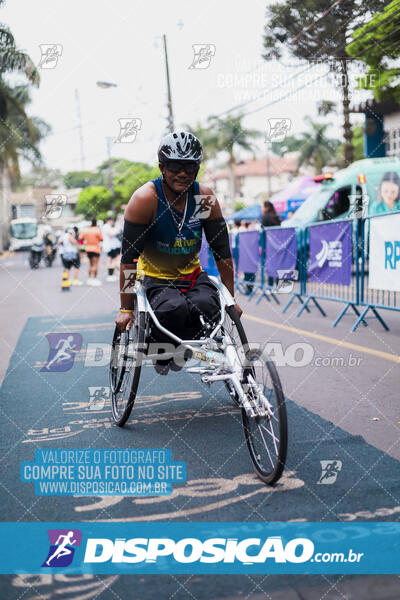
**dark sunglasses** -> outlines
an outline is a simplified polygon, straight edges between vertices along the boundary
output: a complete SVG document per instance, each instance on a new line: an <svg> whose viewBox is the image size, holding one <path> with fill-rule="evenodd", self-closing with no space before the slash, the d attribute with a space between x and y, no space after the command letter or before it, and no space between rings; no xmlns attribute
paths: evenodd
<svg viewBox="0 0 400 600"><path fill-rule="evenodd" d="M191 175L195 174L198 170L198 164L194 162L167 161L165 164L166 169L172 173L176 174L180 172L183 168L186 174Z"/></svg>

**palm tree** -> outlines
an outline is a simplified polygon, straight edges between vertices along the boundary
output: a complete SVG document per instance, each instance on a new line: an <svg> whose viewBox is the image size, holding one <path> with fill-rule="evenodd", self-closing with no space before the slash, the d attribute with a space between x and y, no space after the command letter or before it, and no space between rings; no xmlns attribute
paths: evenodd
<svg viewBox="0 0 400 600"><path fill-rule="evenodd" d="M300 155L298 161L298 167L304 164L311 164L315 169L317 173L321 172L323 167L334 157L340 144L339 140L327 138L325 132L329 125L313 122L309 116L305 116L304 121L309 124L310 131L302 133L299 138L301 143L300 150Z"/></svg>
<svg viewBox="0 0 400 600"><path fill-rule="evenodd" d="M238 183L234 173L234 167L236 163L236 151L238 148L249 151L254 153L255 148L251 141L262 134L258 130L244 129L241 124L242 115L234 116L229 115L223 119L217 116L208 117L208 124L205 128L198 123L196 127L192 128L187 126L201 141L203 146L205 159L215 158L218 153L223 151L227 152L229 156L227 165L230 173L230 194L233 204L238 193Z"/></svg>
<svg viewBox="0 0 400 600"><path fill-rule="evenodd" d="M40 81L39 73L30 57L24 52L18 49L11 31L5 24L0 23L0 176L2 189L1 210L1 217L2 225L1 236L2 246L6 242L8 235L9 208L8 203L10 192L11 180L15 181L19 176L19 157L22 156L32 162L39 161L40 157L38 146L40 139L49 132L49 126L41 119L29 118L24 108L30 101L27 85L18 85L13 87L6 81L5 76L10 73L18 73L23 74L30 84L38 86ZM4 0L0 0L0 7L4 4Z"/></svg>
<svg viewBox="0 0 400 600"><path fill-rule="evenodd" d="M258 130L244 129L241 123L243 116L241 115L235 116L229 115L223 119L217 116L211 116L209 119L210 127L216 137L216 147L218 151L224 151L228 152L228 167L230 174L230 192L233 203L238 195L238 183L234 173L234 167L236 163L235 153L237 148L252 152L254 157L255 145L251 142L262 134Z"/></svg>

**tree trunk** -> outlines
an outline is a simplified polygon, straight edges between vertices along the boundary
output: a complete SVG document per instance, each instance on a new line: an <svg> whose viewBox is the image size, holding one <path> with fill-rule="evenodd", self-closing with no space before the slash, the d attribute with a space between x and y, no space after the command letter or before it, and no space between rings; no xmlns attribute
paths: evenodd
<svg viewBox="0 0 400 600"><path fill-rule="evenodd" d="M0 219L0 251L3 252L9 245L10 240L9 233L11 215L10 212L10 201L11 187L9 173L7 167L3 166L0 166L1 176L1 198L0 202L1 206Z"/></svg>
<svg viewBox="0 0 400 600"><path fill-rule="evenodd" d="M233 155L230 155L228 163L229 175L229 191L231 198L231 205L233 209L235 208L236 192L236 182L234 170L235 161Z"/></svg>
<svg viewBox="0 0 400 600"><path fill-rule="evenodd" d="M343 120L344 138L344 166L347 166L352 163L354 159L353 155L352 136L352 130L350 120L349 103L350 105L349 92L349 85L348 78L347 61L343 60L341 63L341 71L342 79L341 83L342 89Z"/></svg>

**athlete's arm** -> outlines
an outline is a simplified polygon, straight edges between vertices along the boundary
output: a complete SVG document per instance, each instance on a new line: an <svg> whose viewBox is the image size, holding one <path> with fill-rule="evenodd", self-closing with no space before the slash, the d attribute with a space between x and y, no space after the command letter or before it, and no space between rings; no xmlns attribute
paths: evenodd
<svg viewBox="0 0 400 600"><path fill-rule="evenodd" d="M157 195L153 184L149 181L135 192L127 205L124 216L125 221L122 245L122 249L120 271L120 307L125 310L131 310L132 306L132 288L136 279L137 265L138 258L143 250L146 237L146 231L153 220L155 215ZM132 323L132 313L120 312L119 313L115 322L121 331L130 330Z"/></svg>
<svg viewBox="0 0 400 600"><path fill-rule="evenodd" d="M230 249L228 232L225 220L222 214L221 208L217 199L214 195L211 189L206 186L200 185L200 194L203 196L210 196L209 200L205 197L204 202L207 207L211 207L210 213L203 223L204 232L208 243L213 253L221 280L233 297L234 295L234 267ZM236 303L235 307L240 316L243 311Z"/></svg>

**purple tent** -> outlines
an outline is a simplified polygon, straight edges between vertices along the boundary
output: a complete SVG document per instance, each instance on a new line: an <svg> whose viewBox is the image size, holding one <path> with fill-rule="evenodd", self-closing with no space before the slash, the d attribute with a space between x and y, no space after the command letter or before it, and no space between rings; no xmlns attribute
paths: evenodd
<svg viewBox="0 0 400 600"><path fill-rule="evenodd" d="M280 213L297 208L314 190L320 184L316 183L312 177L308 175L304 175L295 178L285 189L272 195L270 199L278 213Z"/></svg>

